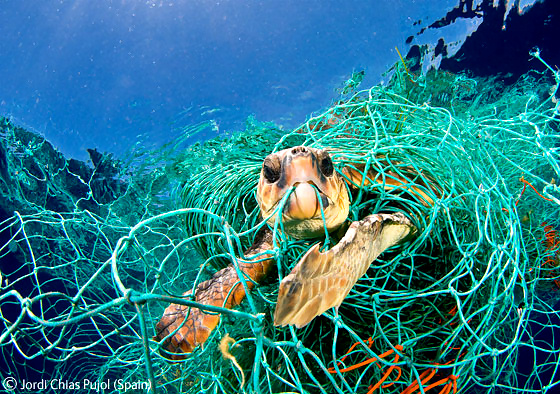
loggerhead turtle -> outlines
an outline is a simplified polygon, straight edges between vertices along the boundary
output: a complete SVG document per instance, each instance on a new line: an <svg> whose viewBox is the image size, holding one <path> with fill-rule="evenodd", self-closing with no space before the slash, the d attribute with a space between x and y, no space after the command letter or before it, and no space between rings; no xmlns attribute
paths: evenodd
<svg viewBox="0 0 560 394"><path fill-rule="evenodd" d="M319 243L309 250L280 284L274 319L275 326L293 325L303 327L316 317L332 307L338 308L359 278L365 273L372 262L386 249L401 242L416 231L410 219L401 213L379 213L369 215L347 226L350 202L349 191L373 183L380 183L387 190L399 188L416 197L426 206L434 203L427 193L402 175L386 171L383 177L370 169L366 179L362 179L362 172L354 168L344 167L339 173L335 169L330 155L327 151L303 146L295 146L269 155L264 159L257 188L257 199L261 214L273 228L277 217L281 216L283 228L286 234L298 239L316 238L326 232L343 231L347 225L346 232L336 245L327 251L321 253ZM163 341L163 348L169 352L171 359L183 359L185 353L191 353L196 346L204 343L218 323L221 316L178 304L170 304L156 327L155 341ZM196 289L194 300L203 304L231 308L239 304L246 295L233 264L213 274L212 278L199 284ZM252 256L272 249L272 231L264 225L238 265L239 270L246 276L246 285L250 289L267 275L274 265L273 258L266 258L256 262L249 262ZM281 214L276 214L279 204L283 204ZM413 176L413 169L405 169Z"/></svg>

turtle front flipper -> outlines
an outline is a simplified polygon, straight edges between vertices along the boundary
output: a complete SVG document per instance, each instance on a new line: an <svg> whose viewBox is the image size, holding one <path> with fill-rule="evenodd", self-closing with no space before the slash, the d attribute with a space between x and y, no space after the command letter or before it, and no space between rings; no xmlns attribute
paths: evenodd
<svg viewBox="0 0 560 394"><path fill-rule="evenodd" d="M325 252L320 252L318 244L311 248L297 264L289 275L284 278L280 285L277 303L274 318L274 325L281 326L292 324L300 328L307 325L310 321L330 308L339 306L360 277L364 275L371 263L386 249L397 244L416 231L410 220L400 213L394 214L374 214L351 224L344 237L331 249Z"/></svg>
<svg viewBox="0 0 560 394"><path fill-rule="evenodd" d="M219 322L220 315L215 313L207 313L197 308L176 304L170 304L165 310L163 316L156 326L156 335L153 339L157 341L163 341L162 346L168 358L175 360L185 359L185 353L190 353L199 345L203 344L208 338L210 334ZM234 265L230 265L215 273L212 278L201 283L196 287L194 300L202 304L230 308L240 304L245 297L245 290L239 279ZM273 265L273 259L269 258L256 262L243 261L238 264L240 270L245 274L247 287L251 289L267 275ZM265 226L257 235L253 244L245 253L245 257L248 258L264 251L272 249L272 232ZM187 291L184 296L190 295L192 291Z"/></svg>

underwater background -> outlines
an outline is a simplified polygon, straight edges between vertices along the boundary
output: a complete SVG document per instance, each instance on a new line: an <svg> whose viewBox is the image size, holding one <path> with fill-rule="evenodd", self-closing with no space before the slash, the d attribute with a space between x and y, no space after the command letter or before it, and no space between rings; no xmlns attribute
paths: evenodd
<svg viewBox="0 0 560 394"><path fill-rule="evenodd" d="M350 2L272 1L0 1L0 83L0 376L5 392L293 392L386 393L445 392L557 392L560 256L557 230L560 225L558 98L560 51L557 41L558 1L465 0ZM255 237L259 220L254 193L263 158L272 151L300 144L345 152L333 158L337 168L369 162L391 171L405 164L422 169L421 183L434 182L441 188L437 203L426 213L417 201L405 202L418 215L422 236L403 250L382 255L378 263L354 289L336 317L330 311L304 329L274 328L270 322L279 288L275 277L253 291L252 300L227 313L207 343L180 363L170 363L153 337L163 310L186 291L242 255ZM278 267L286 275L308 244L285 238L275 249ZM368 210L389 210L402 197L389 194L378 201L354 199L351 212L357 220ZM224 357L218 346L226 333L238 342L230 348L245 376ZM386 156L390 162L377 162L371 152Z"/></svg>

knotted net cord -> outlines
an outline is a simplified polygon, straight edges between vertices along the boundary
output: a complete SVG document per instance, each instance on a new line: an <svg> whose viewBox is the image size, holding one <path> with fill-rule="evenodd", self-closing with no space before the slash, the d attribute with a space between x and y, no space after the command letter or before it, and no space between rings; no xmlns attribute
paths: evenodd
<svg viewBox="0 0 560 394"><path fill-rule="evenodd" d="M438 71L417 77L398 65L391 83L347 96L294 130L286 132L271 125L249 121L246 131L179 150L177 142L154 152L138 152L129 164L103 160L90 172L48 150L43 139L31 137L4 120L2 131L7 164L0 187L19 211L0 224L2 260L16 258L19 266L2 266L0 319L2 356L9 367L0 377L34 373L51 378L149 382L153 392L275 393L279 392L340 393L391 393L477 391L540 392L556 385L559 347L554 328L560 321L555 305L559 267L559 159L558 106L550 77L533 71L508 88L495 80L484 81ZM203 306L181 295L227 264L237 264L262 224L254 195L262 161L268 153L299 144L329 150L338 172L347 165L365 174L378 173L376 181L352 191L350 221L378 212L403 212L412 218L419 231L415 238L382 254L337 310L328 311L302 329L273 327L272 321L279 283L314 242L283 237L280 223L274 228L276 273L249 293L246 301L234 310ZM180 363L169 363L160 353L160 345L151 339L163 310L171 301L222 313L222 319L205 344ZM387 191L392 174L400 174L435 202L427 207L420 194L411 194L406 184ZM218 350L220 339L227 334L236 340L229 350L245 373L245 387L240 373ZM102 177L102 163L111 163L116 170ZM124 387L112 385L106 392L125 392ZM178 197L170 190L181 180ZM517 365L520 358L532 366Z"/></svg>

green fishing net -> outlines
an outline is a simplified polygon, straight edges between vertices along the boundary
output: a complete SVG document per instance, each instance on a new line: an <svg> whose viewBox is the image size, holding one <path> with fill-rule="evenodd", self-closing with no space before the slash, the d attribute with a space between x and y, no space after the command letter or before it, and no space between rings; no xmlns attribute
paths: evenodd
<svg viewBox="0 0 560 394"><path fill-rule="evenodd" d="M560 142L557 91L560 75L553 70L529 73L510 86L496 78L479 79L435 70L418 77L403 63L396 65L390 83L359 92L347 91L329 108L290 132L249 118L245 131L190 145L191 136L213 125L204 123L188 128L180 138L154 151L137 146L126 162L91 151L92 167L64 159L43 139L4 121L2 127L4 167L1 184L3 205L16 213L0 224L2 269L0 307L2 378L15 377L19 381L39 376L55 385L78 383L82 392L128 392L291 393L544 392L558 384L560 315L556 307L560 282L559 213ZM276 233L273 253L277 269L233 310L210 306L204 310L222 313L222 319L206 343L180 362L169 362L152 336L164 309L172 302L205 308L182 294L230 263L236 265L262 225L255 194L263 158L271 152L300 144L329 150L338 171L346 165L361 171L376 170L383 182L361 186L352 196L349 221L377 212L405 212L419 229L414 238L383 253L354 287L338 311L330 310L303 328L272 326L279 283L315 241L333 247L333 238L302 242ZM384 190L384 176L390 172L403 174L435 202L428 206L402 188ZM234 343L221 341L229 335Z"/></svg>

